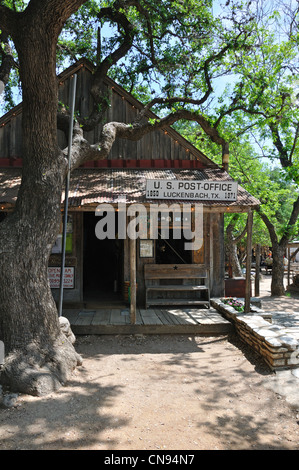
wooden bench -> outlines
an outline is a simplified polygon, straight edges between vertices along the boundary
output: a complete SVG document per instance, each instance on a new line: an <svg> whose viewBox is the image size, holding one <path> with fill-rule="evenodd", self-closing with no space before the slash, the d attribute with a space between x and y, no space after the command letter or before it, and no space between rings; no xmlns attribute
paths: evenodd
<svg viewBox="0 0 299 470"><path fill-rule="evenodd" d="M151 264L144 265L145 289L146 298L145 303L146 309L150 305L183 305L187 306L192 305L204 305L210 307L209 279L208 270L204 265L192 264L169 264L165 265Z"/></svg>

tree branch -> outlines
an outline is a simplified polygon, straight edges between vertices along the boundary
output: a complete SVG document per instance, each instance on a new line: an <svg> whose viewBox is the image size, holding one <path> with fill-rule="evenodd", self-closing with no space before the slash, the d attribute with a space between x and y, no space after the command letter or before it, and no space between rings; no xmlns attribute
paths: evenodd
<svg viewBox="0 0 299 470"><path fill-rule="evenodd" d="M197 122L212 141L222 146L223 152L227 150L228 144L225 139L220 136L218 132L208 121L205 117L187 110L180 110L161 119L157 118L154 122L150 122L140 123L139 121L128 124L119 122L110 122L105 124L102 131L99 142L93 145L89 144L83 136L83 130L77 122L75 127L73 144L76 149L73 153L72 160L72 169L89 160L103 159L107 157L116 138L126 139L133 141L139 140L144 136L150 133L172 125L177 121L184 119ZM81 150L78 149L82 146Z"/></svg>
<svg viewBox="0 0 299 470"><path fill-rule="evenodd" d="M114 3L113 7L102 8L100 12L97 16L100 21L103 18L107 18L116 23L123 28L124 32L123 38L121 44L116 50L112 52L98 65L94 74L93 83L91 90L91 94L93 98L94 103L92 112L88 118L79 118L79 122L83 127L85 131L90 131L98 124L107 108L109 105L107 98L103 96L102 87L103 80L106 76L110 68L118 62L130 49L132 47L134 35L134 27L127 18L125 14L117 10L123 7L123 2L119 1Z"/></svg>
<svg viewBox="0 0 299 470"><path fill-rule="evenodd" d="M294 230L299 214L299 195L298 197L294 203L293 206L292 212L286 228L283 235L281 239L281 244L286 243L291 239L294 234L295 236Z"/></svg>
<svg viewBox="0 0 299 470"><path fill-rule="evenodd" d="M152 122L140 123L139 120L135 121L131 126L128 126L120 137L124 138L128 138L131 140L138 140L144 135L154 130L162 129L165 126L170 126L176 122L180 120L185 120L194 121L198 123L204 131L211 139L214 142L224 147L228 145L228 144L224 138L220 136L218 130L213 127L205 117L196 112L188 111L190 110L181 109L161 119L157 118L152 124Z"/></svg>
<svg viewBox="0 0 299 470"><path fill-rule="evenodd" d="M273 246L277 246L279 244L277 236L274 225L272 223L269 219L266 214L263 213L260 207L259 207L256 209L259 215L265 224L268 230L271 240Z"/></svg>
<svg viewBox="0 0 299 470"><path fill-rule="evenodd" d="M16 21L20 14L1 4L2 2L0 4L0 29L5 32L9 31L10 32L15 30L16 26Z"/></svg>
<svg viewBox="0 0 299 470"><path fill-rule="evenodd" d="M299 132L299 121L296 126L296 129L293 144L292 149L291 149L289 157L290 163L292 163L292 160L294 152L296 148L297 140L298 142Z"/></svg>
<svg viewBox="0 0 299 470"><path fill-rule="evenodd" d="M289 158L288 153L282 142L280 137L279 130L277 122L270 122L269 125L270 131L271 129L273 143L276 148L278 152L280 161L283 168L286 168L291 166L291 162Z"/></svg>
<svg viewBox="0 0 299 470"><path fill-rule="evenodd" d="M247 224L244 228L240 234L236 237L233 236L233 231L237 222L239 218L240 214L234 214L229 223L226 230L230 235L231 240L236 244L240 242L245 235L247 231Z"/></svg>
<svg viewBox="0 0 299 470"><path fill-rule="evenodd" d="M0 67L0 82L1 80L5 86L8 82L10 74L12 68L16 68L18 67L14 59L13 55L12 50L9 44L8 37L5 33L1 33L3 34L0 34L0 42L4 45L1 49L0 53L2 59Z"/></svg>
<svg viewBox="0 0 299 470"><path fill-rule="evenodd" d="M294 203L292 213L289 220L286 228L279 242L276 234L275 227L266 215L261 211L260 207L256 209L266 226L268 230L271 239L272 245L278 246L285 247L289 240L295 235L294 230L299 214L299 195L297 199Z"/></svg>

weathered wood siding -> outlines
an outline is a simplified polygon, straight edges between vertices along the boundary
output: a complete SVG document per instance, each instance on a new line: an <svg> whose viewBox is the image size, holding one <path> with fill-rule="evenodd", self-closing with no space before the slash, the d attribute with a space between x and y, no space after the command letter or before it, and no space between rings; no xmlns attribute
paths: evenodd
<svg viewBox="0 0 299 470"><path fill-rule="evenodd" d="M15 114L12 114L12 118L6 123L0 126L0 158L5 159L11 159L16 160L17 158L21 158L22 153L21 144L22 146L21 131L22 133L21 125L21 121L22 121L20 112Z"/></svg>
<svg viewBox="0 0 299 470"><path fill-rule="evenodd" d="M116 140L108 158L113 160L118 159L129 160L150 160L154 159L165 160L188 160L192 159L189 149L175 139L178 137L169 135L172 129L168 129L168 133L163 130L150 133L137 142L119 139ZM10 112L5 118L0 121L0 159L9 159L14 160L22 158L21 111L21 105L19 105L14 112ZM130 100L130 95L127 93L123 93L127 96L122 96L122 89L118 87L112 88L113 82L108 80L108 84L103 86L103 94L110 98L110 106L104 117L104 122L115 121L130 123L137 116L137 110L133 103L135 99ZM92 107L92 100L90 92L92 77L90 70L82 66L77 72L76 110L81 116L87 117ZM66 105L69 105L69 95L70 91L71 75L60 81L58 89L58 101ZM85 132L85 136L90 143L96 143L102 130L102 125L97 125L92 132ZM61 148L67 147L67 139L63 132L58 131L58 142Z"/></svg>

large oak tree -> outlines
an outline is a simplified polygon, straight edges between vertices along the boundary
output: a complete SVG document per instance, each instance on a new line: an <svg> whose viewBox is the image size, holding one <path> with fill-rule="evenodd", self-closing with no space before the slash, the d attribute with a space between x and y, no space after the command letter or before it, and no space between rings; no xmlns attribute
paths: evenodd
<svg viewBox="0 0 299 470"><path fill-rule="evenodd" d="M107 43L101 44L98 37L94 41L96 53L94 57L96 68L91 92L94 100L94 107L89 118L75 122L71 161L74 169L85 161L107 157L116 137L138 140L148 132L183 119L195 121L211 139L221 147L224 154L228 152L227 142L221 135L207 111L213 95L214 80L230 72L232 67L225 59L230 51L246 49L248 55L254 44L251 34L250 16L245 8L232 9L232 22L226 19L224 25L213 18L210 0L117 0L113 1L59 0L0 0L0 21L1 47L0 80L6 84L10 71L17 66L22 90L22 129L23 161L22 180L15 209L0 225L0 339L5 343L6 359L1 372L1 381L7 383L15 390L38 395L54 390L67 380L80 359L73 346L60 331L57 310L48 284L47 269L50 252L59 230L61 218L61 196L67 168L67 150L57 146L57 125L67 132L69 125L68 112L58 112L56 70L57 60L62 60L65 54L72 55L71 38L76 43L83 41L82 31L86 34L107 22L117 28ZM149 99L145 109L154 108L161 116L153 122L144 121L142 111L134 123L112 122L105 123L98 143L92 146L84 137L84 130L88 130L101 121L104 108L109 105L101 92L102 79L109 73L126 75L128 87L141 90L140 82L145 81ZM81 14L68 31L62 36L63 27L68 28L76 11Z"/></svg>

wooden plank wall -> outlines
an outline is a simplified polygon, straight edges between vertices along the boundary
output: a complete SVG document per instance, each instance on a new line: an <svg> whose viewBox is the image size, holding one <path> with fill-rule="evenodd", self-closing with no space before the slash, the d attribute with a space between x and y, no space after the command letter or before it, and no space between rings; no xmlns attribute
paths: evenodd
<svg viewBox="0 0 299 470"><path fill-rule="evenodd" d="M15 160L21 157L21 144L22 146L21 135L22 130L21 127L21 114L17 114L6 124L0 127L0 158L11 159Z"/></svg>
<svg viewBox="0 0 299 470"><path fill-rule="evenodd" d="M108 159L114 159L149 160L153 159L178 160L190 160L190 153L182 145L164 131L160 130L144 136L141 140L136 142L118 139L114 144ZM16 159L22 157L21 148L22 143L21 138L21 113L15 115L11 114L11 119L0 126L0 158ZM103 85L103 93L111 98L111 105L105 115L106 122L112 120L129 123L133 120L137 113L136 108L117 92ZM77 72L76 110L83 116L87 116L92 108L92 103L89 91L91 86L91 72L83 67ZM59 84L58 91L59 94L58 101L64 104L68 104L71 78L68 78ZM86 133L85 136L90 143L97 143L102 128L100 124L92 131ZM58 131L58 142L62 149L67 146L67 139L63 132Z"/></svg>

